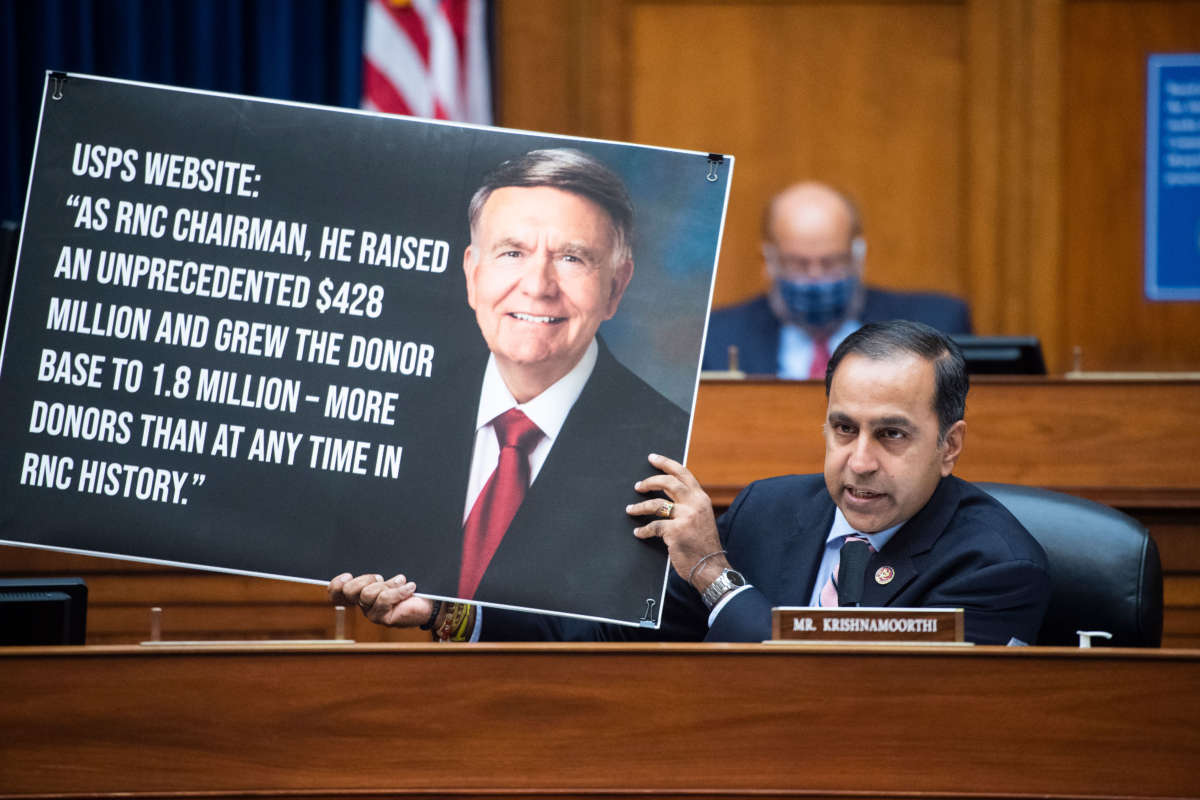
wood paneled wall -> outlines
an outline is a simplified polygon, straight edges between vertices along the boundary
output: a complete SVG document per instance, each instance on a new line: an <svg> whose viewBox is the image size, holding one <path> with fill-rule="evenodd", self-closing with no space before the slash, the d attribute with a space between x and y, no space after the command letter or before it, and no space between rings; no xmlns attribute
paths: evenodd
<svg viewBox="0 0 1200 800"><path fill-rule="evenodd" d="M715 298L717 306L747 298L764 288L758 249L761 206L773 191L800 177L822 178L850 190L862 206L869 243L867 270L871 282L889 287L942 289L969 298L979 333L1034 333L1042 338L1052 372L1069 370L1074 346L1082 348L1084 368L1095 370L1200 370L1200 304L1147 302L1141 290L1146 55L1156 52L1200 51L1200 2L1056 0L876 0L680 1L618 0L499 0L496 55L500 125L733 154L737 159Z"/></svg>
<svg viewBox="0 0 1200 800"><path fill-rule="evenodd" d="M1200 303L1150 302L1142 297L1146 57L1149 53L1200 52L1200 2L1073 2L1067 6L1066 29L1063 110L1064 151L1063 302L1064 327L1085 339L1085 367L1104 368L1089 352L1103 353L1108 361L1119 367L1200 368Z"/></svg>

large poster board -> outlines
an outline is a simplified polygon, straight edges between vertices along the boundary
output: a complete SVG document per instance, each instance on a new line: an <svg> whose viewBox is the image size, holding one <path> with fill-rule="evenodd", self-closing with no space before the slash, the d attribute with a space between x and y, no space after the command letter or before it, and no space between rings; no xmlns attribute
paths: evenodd
<svg viewBox="0 0 1200 800"><path fill-rule="evenodd" d="M732 165L732 157L419 120L74 75L48 75L0 367L0 541L319 583L340 572L406 573L429 597L460 598L468 495L489 342L510 368L564 353L601 320L582 387L567 393L560 429L548 435L534 479L471 597L484 604L657 626L668 570L662 543L637 540L623 506L640 498L632 483L650 474L649 451L684 459ZM478 226L496 252L472 262L468 204L487 177L537 151L567 149L611 172L633 200L633 227L625 260L611 235L612 265L632 260L632 278L620 293L598 248L542 225L564 207L558 200L536 213L523 204L533 196L575 199L585 210L609 224L614 218L581 190L532 186L498 188L483 200ZM537 325L543 351L517 354L492 326ZM547 254L542 270L522 271Z"/></svg>

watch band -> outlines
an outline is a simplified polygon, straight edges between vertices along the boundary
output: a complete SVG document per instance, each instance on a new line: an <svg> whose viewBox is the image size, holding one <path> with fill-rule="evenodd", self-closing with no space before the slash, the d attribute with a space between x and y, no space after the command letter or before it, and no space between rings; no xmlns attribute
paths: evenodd
<svg viewBox="0 0 1200 800"><path fill-rule="evenodd" d="M740 573L730 568L726 568L705 590L702 594L702 600L710 611L724 595L734 589L747 585L744 576Z"/></svg>

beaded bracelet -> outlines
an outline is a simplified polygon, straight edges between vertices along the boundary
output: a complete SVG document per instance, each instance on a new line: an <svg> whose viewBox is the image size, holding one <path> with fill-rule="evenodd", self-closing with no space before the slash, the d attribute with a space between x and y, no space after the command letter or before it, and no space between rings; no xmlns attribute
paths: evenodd
<svg viewBox="0 0 1200 800"><path fill-rule="evenodd" d="M427 620L418 627L422 630L430 631L433 627L443 604L441 600L433 600L431 612Z"/></svg>
<svg viewBox="0 0 1200 800"><path fill-rule="evenodd" d="M474 606L467 604L463 604L465 611L460 624L456 629L451 641L460 642L466 641L469 637L473 615Z"/></svg>
<svg viewBox="0 0 1200 800"><path fill-rule="evenodd" d="M467 640L469 623L473 615L474 606L467 603L452 603L448 605L451 610L447 617L437 631L436 640L443 642L459 642Z"/></svg>
<svg viewBox="0 0 1200 800"><path fill-rule="evenodd" d="M693 567L690 572L687 580L690 584L695 573L701 565L705 563L709 559L715 556L725 554L726 550L718 550L703 556Z"/></svg>
<svg viewBox="0 0 1200 800"><path fill-rule="evenodd" d="M443 610L446 611L445 618L435 634L435 640L445 642L450 640L453 632L459 623L462 604L452 603L448 603Z"/></svg>

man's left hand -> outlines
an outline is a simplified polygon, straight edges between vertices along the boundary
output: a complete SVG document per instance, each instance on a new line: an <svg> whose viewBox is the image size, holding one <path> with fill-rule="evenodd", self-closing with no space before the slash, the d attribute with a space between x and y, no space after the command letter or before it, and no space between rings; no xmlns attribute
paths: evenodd
<svg viewBox="0 0 1200 800"><path fill-rule="evenodd" d="M635 484L635 489L640 493L662 492L670 499L650 499L626 506L629 516L654 517L653 521L633 530L636 537L643 538L660 537L667 546L670 561L677 573L701 592L730 565L723 555L710 498L690 471L680 463L661 455L652 454L648 457L649 463L664 473L649 477Z"/></svg>
<svg viewBox="0 0 1200 800"><path fill-rule="evenodd" d="M366 618L377 624L396 627L415 627L427 621L432 610L432 601L415 595L416 585L401 574L387 581L379 574L366 574L355 577L348 573L342 573L330 581L326 589L330 601L336 605L358 606Z"/></svg>

